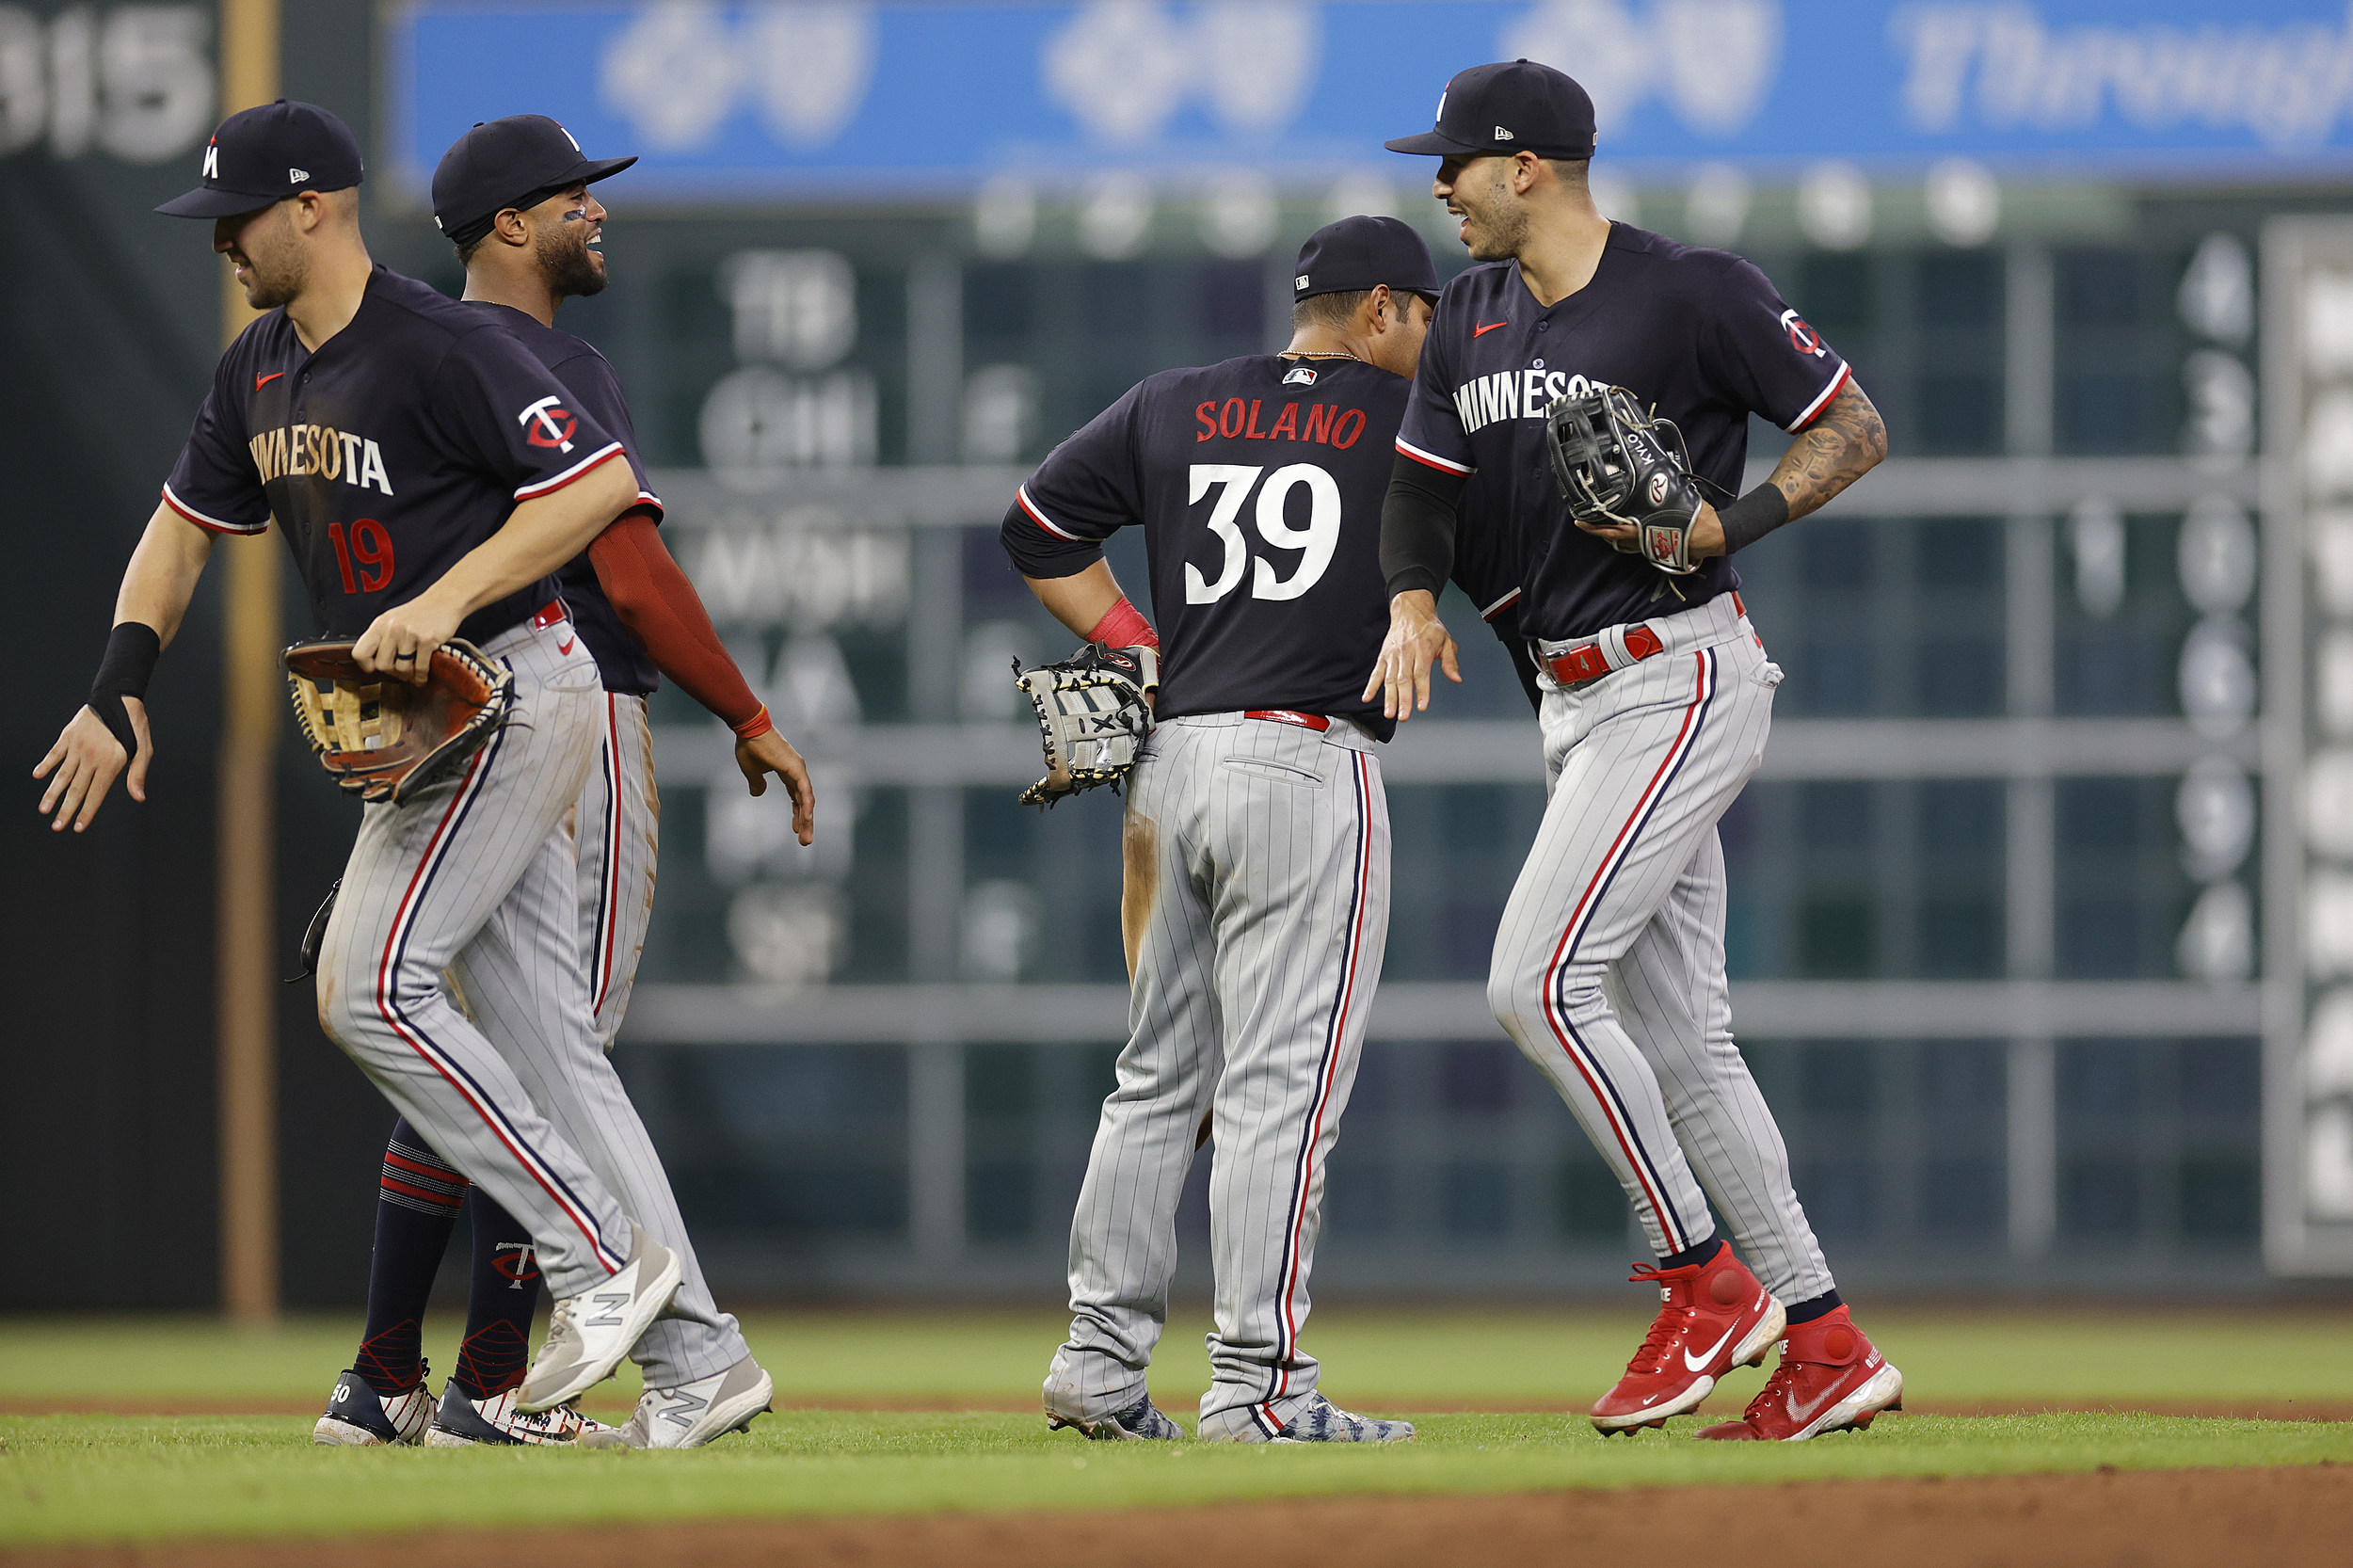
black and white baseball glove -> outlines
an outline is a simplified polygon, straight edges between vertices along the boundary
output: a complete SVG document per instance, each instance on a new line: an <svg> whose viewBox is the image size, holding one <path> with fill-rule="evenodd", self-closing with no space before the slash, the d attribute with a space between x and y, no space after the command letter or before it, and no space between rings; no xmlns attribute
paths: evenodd
<svg viewBox="0 0 2353 1568"><path fill-rule="evenodd" d="M1681 576L1698 569L1689 551L1689 531L1703 502L1681 432L1673 422L1645 413L1624 388L1598 384L1581 395L1563 395L1546 410L1546 444L1557 483L1572 515L1582 522L1633 527L1632 541L1611 541L1620 552L1641 554L1661 571Z"/></svg>
<svg viewBox="0 0 2353 1568"><path fill-rule="evenodd" d="M1042 730L1047 775L1019 796L1020 803L1050 807L1064 797L1106 784L1116 788L1134 763L1152 719L1146 695L1158 688L1158 649L1146 646L1117 649L1091 643L1066 660L1024 670L1015 663L1015 683L1031 698Z"/></svg>

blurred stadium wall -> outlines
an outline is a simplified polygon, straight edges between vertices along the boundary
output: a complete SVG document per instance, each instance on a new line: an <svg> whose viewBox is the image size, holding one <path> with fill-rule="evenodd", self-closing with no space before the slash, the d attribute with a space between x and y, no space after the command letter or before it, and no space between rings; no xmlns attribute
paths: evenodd
<svg viewBox="0 0 2353 1568"><path fill-rule="evenodd" d="M1423 123L1452 70L1525 54L1579 75L1604 114L1596 192L1612 216L1750 254L1854 365L1889 421L1894 458L1838 504L1740 560L1754 617L1787 675L1767 768L1726 819L1737 1023L1843 1276L1883 1288L2237 1290L2353 1266L2353 996L2327 988L2353 968L2353 774L2329 747L2352 731L2353 527L2353 23L2341 4L1611 0L1441 4L304 4L285 7L283 90L344 114L371 152L367 230L382 261L454 289L459 273L422 206L439 151L476 119L551 112L593 152L646 155L605 187L613 287L564 314L619 367L671 511L665 532L825 792L817 849L731 783L724 731L675 693L655 706L666 807L661 900L621 1056L715 1274L729 1293L1058 1293L1066 1219L1124 1022L1113 801L1036 816L1012 805L1036 757L1004 667L1064 648L1000 558L993 527L1022 469L1144 373L1279 344L1295 245L1331 215L1386 210L1423 223L1445 270L1463 259L1414 162L1377 148ZM211 5L0 5L0 184L17 230L3 268L17 589L5 730L28 766L87 682L120 566L206 382L217 331L217 280L201 233L145 210L185 184L214 114ZM220 633L214 584L159 676L156 799L59 842L21 804L0 830L11 1088L0 1132L16 1192L8 1235L66 1263L0 1284L0 1304L203 1304L215 1292L212 772ZM1490 1025L1481 999L1489 936L1543 802L1532 726L1491 643L1469 636L1467 682L1390 750L1399 898L1371 1045L1333 1173L1323 1286L1412 1293L1598 1288L1640 1253L1623 1199L1560 1105ZM307 987L285 987L280 1020L281 1223L289 1304L347 1303L360 1290L383 1108L315 1030ZM279 968L347 843L351 814L289 743L280 774ZM1185 1232L1193 1266L1206 1240L1197 1173Z"/></svg>

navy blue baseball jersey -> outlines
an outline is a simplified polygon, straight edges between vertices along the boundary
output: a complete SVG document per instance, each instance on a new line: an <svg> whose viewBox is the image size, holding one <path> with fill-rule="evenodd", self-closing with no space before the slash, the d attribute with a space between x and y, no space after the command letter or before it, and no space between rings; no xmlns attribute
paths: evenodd
<svg viewBox="0 0 2353 1568"><path fill-rule="evenodd" d="M1495 548L1481 533L1500 532L1520 559L1519 626L1526 635L1561 640L1695 606L1739 584L1727 559L1714 556L1689 576L1672 577L1574 526L1550 471L1544 437L1544 412L1553 399L1596 383L1621 386L1680 427L1707 497L1720 505L1738 490L1752 411L1796 432L1826 408L1850 375L1847 363L1785 303L1757 267L1725 251L1696 248L1615 223L1593 280L1548 309L1539 306L1513 262L1471 267L1448 284L1434 312L1400 437L1398 451L1449 474L1467 475L1457 532L1457 552Z"/></svg>
<svg viewBox="0 0 2353 1568"><path fill-rule="evenodd" d="M553 492L622 451L621 444L577 407L565 385L488 313L448 299L426 285L377 266L351 322L312 354L280 309L262 315L228 348L163 495L176 513L216 533L261 534L275 518L286 534L322 634L358 636L383 610L412 599L497 530L519 503ZM523 620L558 596L551 576L468 616L457 635L479 644Z"/></svg>
<svg viewBox="0 0 2353 1568"><path fill-rule="evenodd" d="M660 521L663 504L651 491L624 393L608 360L590 344L512 307L485 301L468 302L488 312L564 383L575 408L621 442L637 482L636 509ZM580 634L598 663L603 686L610 692L648 696L659 689L659 672L645 649L625 628L602 588L585 551L557 571L556 582Z"/></svg>
<svg viewBox="0 0 2353 1568"><path fill-rule="evenodd" d="M1253 356L1149 376L1051 453L1020 491L1002 531L1007 552L1031 578L1071 576L1100 557L1100 541L1128 523L1144 526L1155 622L1162 640L1160 717L1260 709L1353 716L1385 741L1394 728L1361 694L1387 630L1386 592L1379 560L1380 515L1409 382L1361 360Z"/></svg>

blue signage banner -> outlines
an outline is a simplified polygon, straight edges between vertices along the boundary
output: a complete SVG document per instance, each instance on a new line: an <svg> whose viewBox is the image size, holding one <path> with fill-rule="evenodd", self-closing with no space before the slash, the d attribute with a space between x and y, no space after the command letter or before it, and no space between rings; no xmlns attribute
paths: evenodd
<svg viewBox="0 0 2353 1568"><path fill-rule="evenodd" d="M1833 157L1892 172L1957 154L2018 170L2254 174L2345 164L2353 148L2353 7L2338 0L1096 0L1088 4L955 4L931 0L655 0L540 4L413 0L386 11L386 150L393 181L421 196L442 150L475 120L525 111L552 114L593 153L638 152L632 200L786 198L888 200L955 194L1005 172L1051 187L1123 168L1172 180L1245 168L1290 184L1403 162L1381 151L1381 140L1427 128L1448 75L1482 60L1528 56L1566 69L1592 90L1601 119L1602 154L1638 175L1725 161L1766 172Z"/></svg>

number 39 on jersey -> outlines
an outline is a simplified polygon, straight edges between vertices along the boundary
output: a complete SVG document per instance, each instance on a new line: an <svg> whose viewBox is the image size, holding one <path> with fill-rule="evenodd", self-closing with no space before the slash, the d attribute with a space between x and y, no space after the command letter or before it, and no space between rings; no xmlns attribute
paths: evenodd
<svg viewBox="0 0 2353 1568"><path fill-rule="evenodd" d="M1338 485L1328 472L1310 462L1277 468L1270 474L1260 466L1192 464L1188 502L1197 514L1201 502L1216 493L1204 521L1223 551L1215 579L1206 577L1200 566L1188 559L1184 571L1187 603L1213 603L1237 589L1249 567L1251 598L1273 600L1296 600L1321 581L1331 562L1340 531L1341 503ZM1255 553L1238 520L1255 490L1256 504L1252 511L1256 535L1286 563L1279 567L1266 553ZM1290 522L1286 508L1305 513L1304 526ZM1305 491L1305 507L1291 505L1293 490Z"/></svg>

